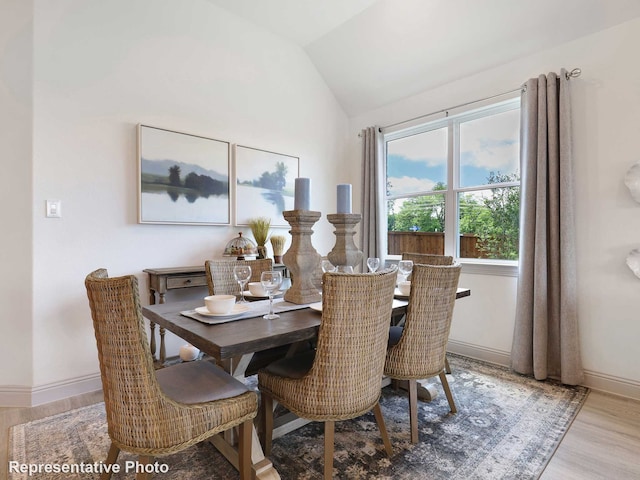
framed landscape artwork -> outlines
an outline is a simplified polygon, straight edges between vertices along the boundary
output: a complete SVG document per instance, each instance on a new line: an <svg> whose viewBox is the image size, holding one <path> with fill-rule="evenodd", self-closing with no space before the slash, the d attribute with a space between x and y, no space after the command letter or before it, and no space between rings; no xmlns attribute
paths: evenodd
<svg viewBox="0 0 640 480"><path fill-rule="evenodd" d="M271 227L288 227L289 223L283 218L282 211L294 209L294 185L299 173L299 158L291 156L244 146L235 145L235 186L236 192L235 225L248 225L250 219L257 217L264 217L271 218Z"/></svg>
<svg viewBox="0 0 640 480"><path fill-rule="evenodd" d="M230 143L200 136L143 125L138 125L139 189L139 223L208 225L230 225Z"/></svg>

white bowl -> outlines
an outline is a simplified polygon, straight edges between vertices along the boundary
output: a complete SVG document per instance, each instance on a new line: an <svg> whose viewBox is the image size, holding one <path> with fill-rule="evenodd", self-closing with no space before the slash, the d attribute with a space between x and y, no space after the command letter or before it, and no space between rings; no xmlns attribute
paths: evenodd
<svg viewBox="0 0 640 480"><path fill-rule="evenodd" d="M411 287L411 281L403 281L398 283L398 288L401 294L405 296L409 296Z"/></svg>
<svg viewBox="0 0 640 480"><path fill-rule="evenodd" d="M212 295L204 298L206 307L208 311L214 314L227 314L231 312L234 306L237 298L233 295Z"/></svg>
<svg viewBox="0 0 640 480"><path fill-rule="evenodd" d="M249 292L254 296L262 296L264 297L268 295L267 291L265 290L260 282L250 282L248 285Z"/></svg>

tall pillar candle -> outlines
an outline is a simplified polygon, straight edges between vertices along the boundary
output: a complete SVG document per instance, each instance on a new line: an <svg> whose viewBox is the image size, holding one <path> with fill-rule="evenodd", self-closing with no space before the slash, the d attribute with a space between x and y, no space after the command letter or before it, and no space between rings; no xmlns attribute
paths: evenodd
<svg viewBox="0 0 640 480"><path fill-rule="evenodd" d="M352 214L352 184L337 184L337 213L342 214L340 213Z"/></svg>
<svg viewBox="0 0 640 480"><path fill-rule="evenodd" d="M310 179L308 178L299 177L295 179L294 207L294 210L299 210L310 211Z"/></svg>

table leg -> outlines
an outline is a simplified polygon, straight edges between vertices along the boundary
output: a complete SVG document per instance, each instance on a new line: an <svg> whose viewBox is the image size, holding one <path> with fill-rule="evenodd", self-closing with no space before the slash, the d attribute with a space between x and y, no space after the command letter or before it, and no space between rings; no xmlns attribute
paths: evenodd
<svg viewBox="0 0 640 480"><path fill-rule="evenodd" d="M238 357L234 357L222 362L223 369L244 384L245 381L245 372L254 354L250 353ZM235 430L229 429L223 433L225 441L232 445L237 444L237 436Z"/></svg>
<svg viewBox="0 0 640 480"><path fill-rule="evenodd" d="M255 479L266 480L277 480L281 478L269 459L265 457L264 452L258 438L258 435L255 426L252 429L252 467ZM233 429L229 429L222 434L215 435L211 440L213 445L238 469L238 452L233 446L237 440L237 436ZM226 371L239 380L244 382L246 370L254 354L252 353L222 361L222 366Z"/></svg>
<svg viewBox="0 0 640 480"><path fill-rule="evenodd" d="M255 425L252 430L252 467L255 473L255 478L265 480L269 479L276 480L281 478L279 474L269 459L265 457L256 432Z"/></svg>
<svg viewBox="0 0 640 480"><path fill-rule="evenodd" d="M160 327L159 331L160 337L160 362L161 366L165 367L166 356L165 335L166 331L164 327Z"/></svg>
<svg viewBox="0 0 640 480"><path fill-rule="evenodd" d="M155 331L156 325L154 322L150 322L150 336L149 340L150 344L150 349L153 362L156 363L156 344Z"/></svg>
<svg viewBox="0 0 640 480"><path fill-rule="evenodd" d="M272 440L284 436L284 435L304 426L310 423L311 420L299 417L293 413L287 412L273 419ZM274 411L278 404L275 400L274 400Z"/></svg>
<svg viewBox="0 0 640 480"><path fill-rule="evenodd" d="M156 326L154 322L150 322L150 336L149 340L150 344L150 349L153 363L156 364L156 347L155 328ZM150 289L150 295L149 299L150 301L150 305L154 305L156 302L155 290Z"/></svg>
<svg viewBox="0 0 640 480"><path fill-rule="evenodd" d="M160 357L159 361L161 366L164 367L165 365L166 357L165 334L165 328L160 327L159 331L160 335L160 354L159 352ZM160 305L165 303L165 293L158 293ZM154 350L155 352L155 347Z"/></svg>
<svg viewBox="0 0 640 480"><path fill-rule="evenodd" d="M248 367L250 362L253 357L254 353L249 353L241 356L232 358L226 362L224 366L225 370L240 381L244 383L246 370Z"/></svg>
<svg viewBox="0 0 640 480"><path fill-rule="evenodd" d="M251 448L252 452L252 469L254 473L254 478L262 480L279 480L281 477L269 459L265 457L257 435L255 427L252 427L252 444ZM210 441L237 470L239 466L239 458L237 450L231 444L226 441L222 435L218 434L211 437Z"/></svg>

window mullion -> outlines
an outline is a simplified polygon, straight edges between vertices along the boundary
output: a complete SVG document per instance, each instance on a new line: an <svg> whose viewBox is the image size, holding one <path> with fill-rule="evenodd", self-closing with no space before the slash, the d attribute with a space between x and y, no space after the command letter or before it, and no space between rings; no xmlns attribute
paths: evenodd
<svg viewBox="0 0 640 480"><path fill-rule="evenodd" d="M447 191L445 199L445 255L450 255L458 258L458 245L456 232L458 231L458 217L457 213L458 209L456 194L456 189L458 185L459 172L458 174L459 143L458 139L459 135L459 129L458 122L451 120L448 126L447 170Z"/></svg>

